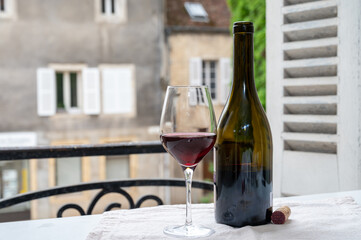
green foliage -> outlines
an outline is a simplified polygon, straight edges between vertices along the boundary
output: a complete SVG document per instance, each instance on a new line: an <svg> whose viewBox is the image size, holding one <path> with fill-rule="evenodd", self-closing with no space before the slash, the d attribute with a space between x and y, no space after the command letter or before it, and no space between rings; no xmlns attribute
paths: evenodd
<svg viewBox="0 0 361 240"><path fill-rule="evenodd" d="M265 51L266 41L265 37L266 33L265 17L266 11L266 5L265 0L254 0L250 1L242 0L227 0L231 13L231 30L232 28L233 22L240 21L249 21L253 22L255 28L254 39L254 55L255 77L255 82L259 97L264 108L265 107L266 87L266 66Z"/></svg>
<svg viewBox="0 0 361 240"><path fill-rule="evenodd" d="M207 195L201 197L200 199L200 203L212 203L213 201L213 193L210 193L206 194Z"/></svg>

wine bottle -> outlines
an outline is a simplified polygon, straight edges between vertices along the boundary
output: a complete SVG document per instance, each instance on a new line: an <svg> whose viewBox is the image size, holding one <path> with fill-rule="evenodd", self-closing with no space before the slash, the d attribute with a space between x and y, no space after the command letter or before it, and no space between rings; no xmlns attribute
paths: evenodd
<svg viewBox="0 0 361 240"><path fill-rule="evenodd" d="M233 80L230 94L219 120L216 144L215 165L215 214L216 222L238 227L249 225L259 225L268 223L271 219L272 209L272 138L268 120L258 97L254 81L253 50L253 36L254 28L252 22L235 22L233 26L234 53L233 70Z"/></svg>

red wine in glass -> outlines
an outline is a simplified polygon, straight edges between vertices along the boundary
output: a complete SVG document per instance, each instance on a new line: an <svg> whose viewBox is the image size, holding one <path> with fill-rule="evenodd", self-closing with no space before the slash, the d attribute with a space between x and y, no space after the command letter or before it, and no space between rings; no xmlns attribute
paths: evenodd
<svg viewBox="0 0 361 240"><path fill-rule="evenodd" d="M216 138L216 134L212 133L198 132L192 133L171 133L163 134L160 136L162 144L165 148L179 163L184 169L188 167L194 169L207 153L211 150L214 145Z"/></svg>
<svg viewBox="0 0 361 240"><path fill-rule="evenodd" d="M174 237L188 238L205 237L212 235L215 231L209 227L193 224L191 210L191 189L193 173L197 165L213 147L216 140L217 126L211 96L206 86L168 86L164 101L160 122L160 139L167 152L175 158L183 169L185 179L186 193L186 212L185 224L166 226L163 231L166 235Z"/></svg>

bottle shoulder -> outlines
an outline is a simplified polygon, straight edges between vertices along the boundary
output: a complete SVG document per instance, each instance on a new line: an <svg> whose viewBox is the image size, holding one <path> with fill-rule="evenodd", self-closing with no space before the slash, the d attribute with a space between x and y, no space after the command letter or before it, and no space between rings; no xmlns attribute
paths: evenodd
<svg viewBox="0 0 361 240"><path fill-rule="evenodd" d="M226 103L222 112L219 118L219 127L224 127L225 125L240 124L242 125L253 124L253 120L264 123L268 125L268 120L265 112L261 104L255 101L253 102L249 101L246 103L242 102L236 104L232 104L232 102L228 102Z"/></svg>
<svg viewBox="0 0 361 240"><path fill-rule="evenodd" d="M219 119L217 135L218 142L229 141L244 142L253 141L254 139L259 137L267 139L271 139L271 133L268 121L265 113L262 106L256 102L251 103L235 105L226 104L224 109Z"/></svg>

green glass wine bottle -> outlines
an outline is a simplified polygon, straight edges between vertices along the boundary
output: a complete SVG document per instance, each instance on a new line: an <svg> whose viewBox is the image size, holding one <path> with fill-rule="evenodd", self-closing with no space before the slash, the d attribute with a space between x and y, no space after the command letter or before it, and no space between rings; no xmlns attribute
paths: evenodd
<svg viewBox="0 0 361 240"><path fill-rule="evenodd" d="M252 22L235 22L233 26L234 44L233 79L231 91L219 120L216 145L215 170L215 217L217 222L237 227L248 225L260 225L270 222L272 211L272 142L272 138L268 120L258 97L254 81L253 38L254 27Z"/></svg>

